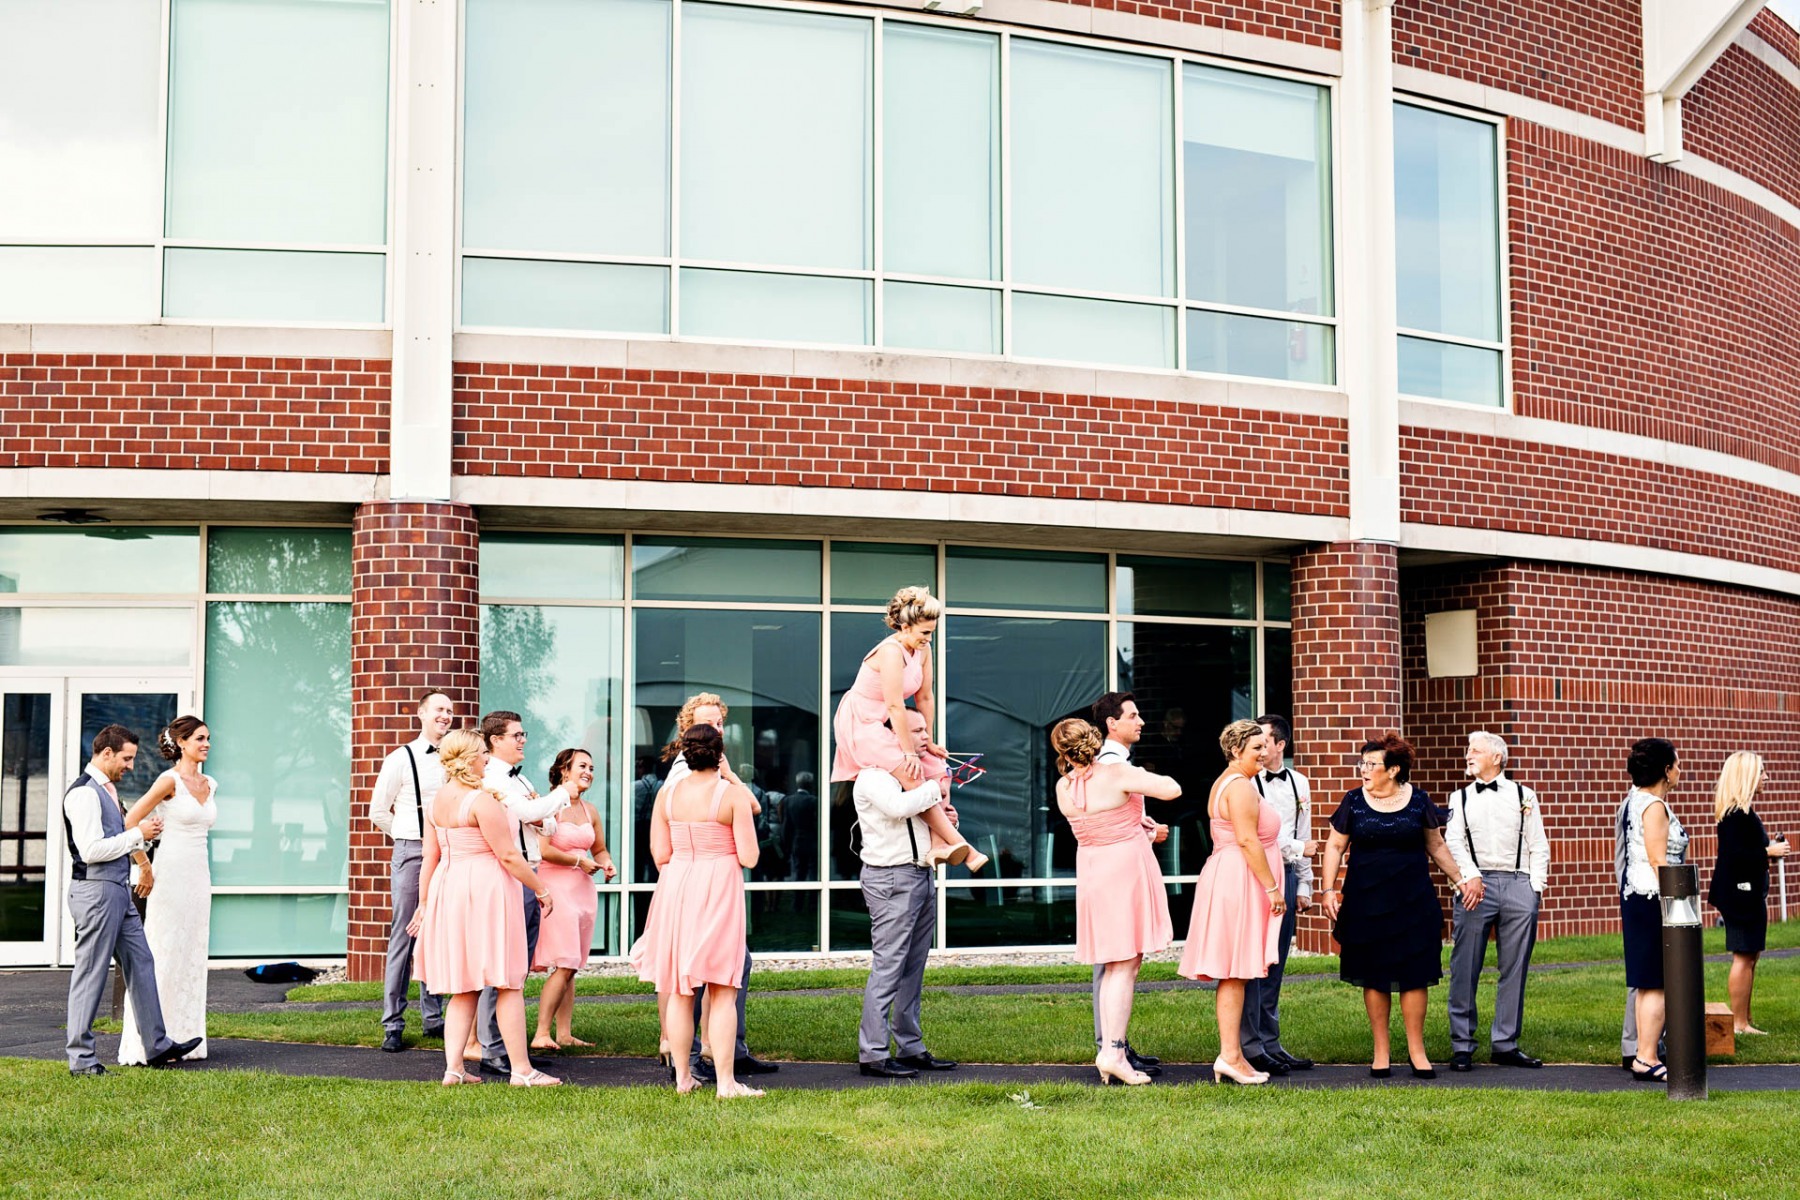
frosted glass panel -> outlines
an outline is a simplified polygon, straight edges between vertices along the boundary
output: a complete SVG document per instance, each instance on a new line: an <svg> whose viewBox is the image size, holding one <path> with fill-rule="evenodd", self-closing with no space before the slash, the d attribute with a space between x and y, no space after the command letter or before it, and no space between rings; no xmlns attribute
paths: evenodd
<svg viewBox="0 0 1800 1200"><path fill-rule="evenodd" d="M1174 367L1176 341L1173 310L1157 306L1019 293L1013 296L1014 335L1013 354L1023 357L1147 367Z"/></svg>
<svg viewBox="0 0 1800 1200"><path fill-rule="evenodd" d="M860 269L871 266L872 88L872 24L868 20L692 3L683 10L681 255L685 258L760 264Z"/></svg>
<svg viewBox="0 0 1800 1200"><path fill-rule="evenodd" d="M155 290L155 250L148 247L14 247L0 247L0 322L41 323L149 322L157 317Z"/></svg>
<svg viewBox="0 0 1800 1200"><path fill-rule="evenodd" d="M671 6L668 0L467 0L465 11L463 245L476 248L654 256L668 254L668 214ZM540 327L643 329L643 325L576 325Z"/></svg>
<svg viewBox="0 0 1800 1200"><path fill-rule="evenodd" d="M383 255L334 253L190 249L170 249L165 252L163 315L180 318L380 324L384 315L385 259Z"/></svg>
<svg viewBox="0 0 1800 1200"><path fill-rule="evenodd" d="M0 241L154 239L160 226L159 60L161 45L160 0L7 0L0 8L0 182ZM9 265L0 263L0 280L6 277Z"/></svg>
<svg viewBox="0 0 1800 1200"><path fill-rule="evenodd" d="M872 285L868 280L688 269L682 271L680 330L681 335L765 341L865 345L872 341Z"/></svg>
<svg viewBox="0 0 1800 1200"><path fill-rule="evenodd" d="M999 80L998 38L894 22L884 29L884 262L888 271L994 280L1000 273L999 197L1000 193Z"/></svg>
<svg viewBox="0 0 1800 1200"><path fill-rule="evenodd" d="M998 354L1001 350L1001 293L985 289L894 283L884 285L884 345L898 348Z"/></svg>
<svg viewBox="0 0 1800 1200"><path fill-rule="evenodd" d="M617 536L563 535L493 532L482 532L479 549L480 592L484 597L566 599L619 599L623 597L623 540Z"/></svg>
<svg viewBox="0 0 1800 1200"><path fill-rule="evenodd" d="M197 529L112 526L89 529L0 526L0 593L97 594L135 593L142 594L194 592L199 586L199 542Z"/></svg>
<svg viewBox="0 0 1800 1200"><path fill-rule="evenodd" d="M1162 296L1174 296L1174 265L1172 68L1169 61L1020 39L1012 40L1012 162L1013 272L1019 284Z"/></svg>
<svg viewBox="0 0 1800 1200"><path fill-rule="evenodd" d="M822 557L820 543L758 539L638 537L633 544L633 589L636 599L800 603L818 603L821 592Z"/></svg>
<svg viewBox="0 0 1800 1200"><path fill-rule="evenodd" d="M347 894L275 895L229 894L212 896L209 954L213 957L266 959L282 956L343 956L347 948Z"/></svg>
<svg viewBox="0 0 1800 1200"><path fill-rule="evenodd" d="M1398 104L1394 106L1398 320L1402 328L1487 340L1499 340L1499 244L1496 128L1488 123Z"/></svg>
<svg viewBox="0 0 1800 1200"><path fill-rule="evenodd" d="M389 14L386 0L172 0L167 225L170 237L373 245L385 242Z"/></svg>
<svg viewBox="0 0 1800 1200"><path fill-rule="evenodd" d="M347 529L261 529L212 526L207 533L208 591L252 595L348 595L351 590L351 532Z"/></svg>
<svg viewBox="0 0 1800 1200"><path fill-rule="evenodd" d="M1399 340L1399 390L1401 394L1497 406L1503 402L1501 356L1499 351L1401 336Z"/></svg>
<svg viewBox="0 0 1800 1200"><path fill-rule="evenodd" d="M344 884L352 813L350 758L350 605L341 603L217 602L208 604L204 708L214 744L207 771L218 779L219 815L210 840L214 884Z"/></svg>
<svg viewBox="0 0 1800 1200"><path fill-rule="evenodd" d="M464 258L461 324L466 327L505 327L529 329L664 333L668 332L668 271L667 267L501 259Z"/></svg>
<svg viewBox="0 0 1800 1200"><path fill-rule="evenodd" d="M1331 383L1335 376L1333 356L1333 328L1309 323L1283 321L1191 309L1188 314L1187 370L1321 384Z"/></svg>
<svg viewBox="0 0 1800 1200"><path fill-rule="evenodd" d="M187 666L192 660L194 614L191 608L138 608L134 609L17 607L0 607L0 666L39 667L112 666Z"/></svg>

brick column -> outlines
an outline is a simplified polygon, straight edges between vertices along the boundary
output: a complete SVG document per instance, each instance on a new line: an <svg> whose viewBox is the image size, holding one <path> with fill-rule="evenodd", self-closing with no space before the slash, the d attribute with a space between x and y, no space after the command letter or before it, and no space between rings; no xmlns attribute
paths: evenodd
<svg viewBox="0 0 1800 1200"><path fill-rule="evenodd" d="M1312 784L1314 835L1322 840L1330 834L1327 820L1344 793L1360 782L1352 765L1359 745L1371 734L1401 727L1403 685L1400 614L1396 547L1383 542L1344 542L1315 547L1294 557L1292 575L1292 672L1295 763ZM1300 919L1299 943L1308 950L1334 952L1328 924L1316 910Z"/></svg>
<svg viewBox="0 0 1800 1200"><path fill-rule="evenodd" d="M388 884L390 843L366 819L368 799L382 761L394 747L416 735L416 699L427 687L445 691L456 705L459 726L478 716L478 523L468 506L444 502L392 501L361 505L354 520L351 649L352 691L352 789L349 879L348 974L354 980L381 979L391 915Z"/></svg>

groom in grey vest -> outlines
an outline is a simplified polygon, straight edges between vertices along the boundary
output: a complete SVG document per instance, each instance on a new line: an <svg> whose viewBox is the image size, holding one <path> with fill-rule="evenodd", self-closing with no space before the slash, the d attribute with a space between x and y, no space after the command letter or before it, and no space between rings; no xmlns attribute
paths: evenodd
<svg viewBox="0 0 1800 1200"><path fill-rule="evenodd" d="M173 1044L167 1036L161 1013L153 960L129 886L130 855L161 834L161 819L148 817L136 828L127 831L116 785L134 764L139 740L135 732L110 724L94 737L90 762L64 795L63 816L72 866L68 901L77 939L67 1007L67 1055L72 1076L96 1076L108 1074L96 1057L92 1026L104 996L111 960L119 959L150 1066L165 1066L199 1047L203 1037Z"/></svg>

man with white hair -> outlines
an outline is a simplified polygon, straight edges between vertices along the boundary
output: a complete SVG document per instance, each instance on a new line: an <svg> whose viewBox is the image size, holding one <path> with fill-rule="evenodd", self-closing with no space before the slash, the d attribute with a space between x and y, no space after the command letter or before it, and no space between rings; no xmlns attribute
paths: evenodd
<svg viewBox="0 0 1800 1200"><path fill-rule="evenodd" d="M1505 775L1509 753L1506 741L1491 732L1471 732L1464 761L1473 782L1449 796L1450 814L1444 837L1461 872L1460 903L1453 906L1453 941L1449 1003L1453 1071L1472 1071L1477 1023L1477 987L1490 931L1497 928L1499 982L1490 1036L1492 1063L1534 1069L1543 1063L1519 1048L1525 982L1536 937L1539 906L1549 867L1550 850L1536 793Z"/></svg>

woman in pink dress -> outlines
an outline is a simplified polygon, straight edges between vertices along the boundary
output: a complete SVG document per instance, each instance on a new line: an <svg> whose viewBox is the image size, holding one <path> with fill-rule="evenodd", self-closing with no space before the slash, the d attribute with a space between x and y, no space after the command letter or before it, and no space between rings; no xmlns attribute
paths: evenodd
<svg viewBox="0 0 1800 1200"><path fill-rule="evenodd" d="M1167 948L1174 936L1161 869L1150 847L1154 828L1144 822L1144 797L1168 801L1180 797L1182 787L1173 779L1122 763L1095 763L1104 741L1100 731L1084 720L1073 718L1060 722L1051 733L1062 777L1056 790L1059 809L1069 821L1078 843L1076 862L1076 958L1083 962L1104 964L1099 996L1102 1045L1094 1063L1102 1079L1135 1086L1150 1083L1150 1076L1131 1067L1127 1055L1128 1028L1133 1005L1135 983L1143 955Z"/></svg>
<svg viewBox="0 0 1800 1200"><path fill-rule="evenodd" d="M930 642L942 613L942 604L923 587L902 587L889 603L885 623L896 632L876 645L864 658L852 685L842 698L832 723L836 747L831 777L832 784L853 784L860 770L875 769L891 772L906 791L921 783L921 754L947 758L947 750L932 741L930 724L934 710ZM927 860L932 863L963 863L972 871L980 870L989 859L970 848L941 804L920 814L931 832L933 843ZM913 732L909 711L917 713L926 722L922 741ZM912 711L905 703L914 699Z"/></svg>
<svg viewBox="0 0 1800 1200"><path fill-rule="evenodd" d="M722 738L713 726L696 724L680 737L680 751L690 773L658 797L651 818L651 854L660 871L643 932L631 955L641 980L654 982L664 1016L663 1040L671 1047L688 1047L693 1039L695 996L704 990L708 1003L709 1043L714 1047L731 1047L736 1040L736 990L742 984L746 944L745 897L742 869L754 867L759 857L750 790L721 775ZM756 1097L764 1093L736 1082L732 1054L714 1053L719 1098ZM687 1053L672 1056L678 1094L698 1088Z"/></svg>
<svg viewBox="0 0 1800 1200"><path fill-rule="evenodd" d="M533 889L544 917L554 911L554 901L519 849L518 825L495 794L481 787L488 756L484 739L471 729L449 733L438 748L447 780L424 811L430 832L424 838L419 905L407 932L417 938L418 972L426 989L450 997L445 1009L445 1085L480 1082L463 1071L461 1053L474 1023L477 995L485 987L497 988L497 1020L513 1069L512 1086L557 1085L561 1080L534 1069L519 1074L518 1065L529 1063L522 989L529 965L523 913L517 884Z"/></svg>
<svg viewBox="0 0 1800 1200"><path fill-rule="evenodd" d="M1222 1049L1213 1066L1216 1080L1250 1084L1266 1083L1269 1075L1252 1069L1241 1051L1240 1030L1246 979L1264 977L1278 958L1279 923L1286 906L1277 843L1281 819L1262 799L1253 784L1267 740L1257 722L1239 719L1226 727L1219 740L1229 764L1213 785L1209 807L1213 852L1204 866L1197 885L1188 936L1177 973L1195 980L1217 980L1216 1012Z"/></svg>
<svg viewBox="0 0 1800 1200"><path fill-rule="evenodd" d="M608 882L616 875L596 809L581 798L596 775L592 755L587 750L570 748L559 751L548 772L549 781L565 801L552 837L540 845L543 860L538 873L555 900L554 913L542 917L533 970L549 971L540 999L536 1033L531 1042L531 1049L554 1050L570 1046L585 1047L593 1044L573 1036L572 1025L575 974L588 961L599 904L592 877L600 872ZM560 1025L561 1033L553 1035L553 1023Z"/></svg>

